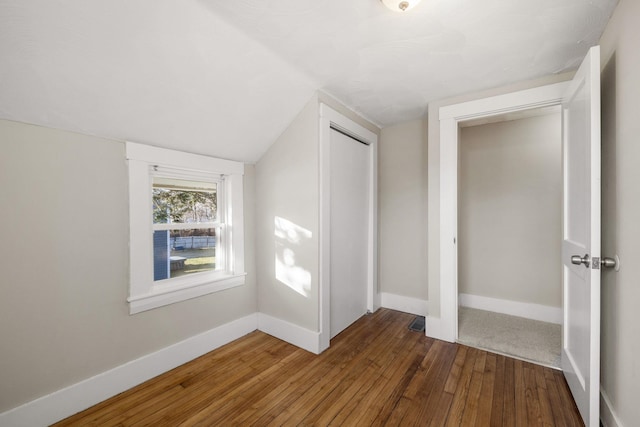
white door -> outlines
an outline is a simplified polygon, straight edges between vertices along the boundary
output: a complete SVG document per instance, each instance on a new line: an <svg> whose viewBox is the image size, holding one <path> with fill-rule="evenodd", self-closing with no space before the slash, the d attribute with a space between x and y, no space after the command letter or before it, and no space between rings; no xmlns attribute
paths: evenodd
<svg viewBox="0 0 640 427"><path fill-rule="evenodd" d="M330 189L330 244L331 248L330 259L330 337L332 338L366 313L367 308L369 192L370 147L343 134L332 129L330 147L331 182Z"/></svg>
<svg viewBox="0 0 640 427"><path fill-rule="evenodd" d="M565 376L586 426L599 426L600 302L600 96L600 51L597 45L590 50L563 99L563 154L564 192L563 215L564 220L562 257L563 261L563 300L564 308L563 343L561 363Z"/></svg>

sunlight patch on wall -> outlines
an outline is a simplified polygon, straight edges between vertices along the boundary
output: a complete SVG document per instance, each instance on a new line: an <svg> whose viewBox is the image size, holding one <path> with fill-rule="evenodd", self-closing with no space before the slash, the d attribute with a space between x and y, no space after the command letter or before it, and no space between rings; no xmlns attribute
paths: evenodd
<svg viewBox="0 0 640 427"><path fill-rule="evenodd" d="M305 229L290 221L276 216L274 219L274 228L276 252L275 259L275 273L276 279L304 297L310 297L311 285L311 274L308 270L301 266L296 258L296 251L300 249L306 242L312 238L312 234L310 230Z"/></svg>

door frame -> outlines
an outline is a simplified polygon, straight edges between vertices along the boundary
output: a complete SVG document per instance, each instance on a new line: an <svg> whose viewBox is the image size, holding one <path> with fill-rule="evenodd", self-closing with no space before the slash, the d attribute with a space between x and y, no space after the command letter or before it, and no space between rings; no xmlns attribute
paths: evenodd
<svg viewBox="0 0 640 427"><path fill-rule="evenodd" d="M459 123L469 120L500 115L507 113L551 106L561 105L563 96L571 82L567 81L492 97L445 106L439 108L440 132L440 182L439 205L440 301L440 319L427 318L426 335L450 342L457 342L458 336L458 264L457 239L458 215L457 207L458 197L458 179Z"/></svg>
<svg viewBox="0 0 640 427"><path fill-rule="evenodd" d="M330 309L331 245L330 232L331 228L330 217L331 198L330 137L332 129L337 129L341 132L370 146L369 191L369 214L368 247L367 310L372 313L380 307L380 298L377 285L377 176L378 136L374 133L341 114L324 103L320 103L319 126L319 189L320 197L319 230L319 319L320 326L319 339L319 353L330 347Z"/></svg>

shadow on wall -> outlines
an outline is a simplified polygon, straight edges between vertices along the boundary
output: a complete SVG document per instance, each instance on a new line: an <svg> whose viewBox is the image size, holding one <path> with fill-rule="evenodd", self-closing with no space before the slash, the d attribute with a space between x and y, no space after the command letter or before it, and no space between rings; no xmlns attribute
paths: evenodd
<svg viewBox="0 0 640 427"><path fill-rule="evenodd" d="M601 157L602 171L601 211L602 231L602 244L601 253L605 256L612 256L618 252L618 224L620 224L618 195L617 164L618 128L617 103L616 56L615 52L607 62L601 73L602 137ZM619 274L611 269L603 269L602 274L602 298L601 305L602 327L601 331L602 349L602 365L607 367L603 373L606 388L606 378L619 378L621 373L617 372L618 364L613 362L620 356L611 350L618 347L620 341L619 334L621 321L617 308L622 305L618 280Z"/></svg>
<svg viewBox="0 0 640 427"><path fill-rule="evenodd" d="M276 216L274 220L275 249L275 273L276 279L302 296L309 298L311 290L311 273L302 266L298 264L296 257L296 252L308 241L312 238L312 232L286 219Z"/></svg>

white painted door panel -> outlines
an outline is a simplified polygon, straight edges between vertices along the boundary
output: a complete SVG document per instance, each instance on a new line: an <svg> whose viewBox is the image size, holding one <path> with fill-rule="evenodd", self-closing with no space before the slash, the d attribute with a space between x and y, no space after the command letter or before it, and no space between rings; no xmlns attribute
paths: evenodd
<svg viewBox="0 0 640 427"><path fill-rule="evenodd" d="M563 99L563 163L564 185L563 218L563 300L564 308L563 343L561 365L570 388L586 426L599 426L600 305L600 265L592 259L601 257L600 250L600 63L599 46L590 50ZM571 257L577 255L590 260L584 264L576 265L571 262Z"/></svg>
<svg viewBox="0 0 640 427"><path fill-rule="evenodd" d="M331 254L330 267L331 271L330 300L330 337L332 338L366 313L368 268L369 181L370 147L331 129L331 155L330 222L331 226L330 235Z"/></svg>

